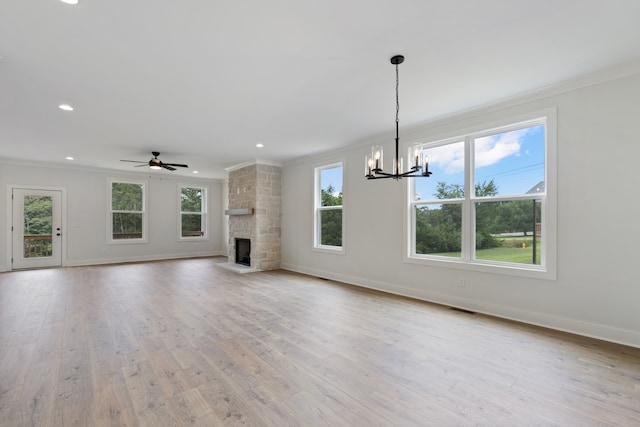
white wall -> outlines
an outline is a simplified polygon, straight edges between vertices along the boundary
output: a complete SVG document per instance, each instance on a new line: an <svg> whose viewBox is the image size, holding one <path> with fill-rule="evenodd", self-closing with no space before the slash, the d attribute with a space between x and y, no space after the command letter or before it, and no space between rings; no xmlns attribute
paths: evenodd
<svg viewBox="0 0 640 427"><path fill-rule="evenodd" d="M0 163L0 271L10 270L10 237L11 219L8 213L8 187L15 185L31 185L35 187L53 187L65 189L66 195L66 228L63 232L66 256L63 257L63 265L67 266L213 255L227 255L223 242L223 181L176 177L163 172L150 174L127 174L117 171L91 170ZM148 243L130 244L107 244L107 195L109 178L146 180L148 184L147 190L148 214ZM180 241L178 237L178 184L206 185L208 189L209 239L201 241Z"/></svg>
<svg viewBox="0 0 640 427"><path fill-rule="evenodd" d="M426 140L480 123L553 107L557 107L557 180L557 280L534 279L412 264L403 262L403 183L392 180L368 181L364 178L364 157L376 140L362 146L286 164L283 171L282 267L288 269L409 296L640 347L640 226L640 211L638 167L640 160L640 144L637 124L640 119L640 76L635 69L631 75L587 86L535 95L452 117L401 132L401 141ZM346 160L344 189L346 232L344 239L347 254L337 255L313 251L313 167L342 159ZM392 152L392 135L383 141L388 151ZM456 285L464 277L466 287Z"/></svg>

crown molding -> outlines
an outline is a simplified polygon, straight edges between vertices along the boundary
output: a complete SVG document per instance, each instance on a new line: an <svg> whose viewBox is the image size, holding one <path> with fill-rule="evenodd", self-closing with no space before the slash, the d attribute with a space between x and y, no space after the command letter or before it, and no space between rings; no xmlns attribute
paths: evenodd
<svg viewBox="0 0 640 427"><path fill-rule="evenodd" d="M248 166L255 165L253 164L260 165L265 165L269 166L282 167L283 165L282 163L274 161L263 159L254 159L249 161L248 161L225 168L225 171L229 172L241 169Z"/></svg>

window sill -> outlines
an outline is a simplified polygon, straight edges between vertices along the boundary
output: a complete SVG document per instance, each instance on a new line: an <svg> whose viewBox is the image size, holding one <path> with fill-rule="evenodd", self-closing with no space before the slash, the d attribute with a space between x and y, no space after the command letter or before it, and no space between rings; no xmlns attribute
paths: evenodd
<svg viewBox="0 0 640 427"><path fill-rule="evenodd" d="M344 247L326 246L315 246L312 250L316 252L329 253L339 255L344 255L345 251Z"/></svg>
<svg viewBox="0 0 640 427"><path fill-rule="evenodd" d="M189 236L187 237L180 237L179 236L178 241L183 242L205 241L207 241L210 239L206 236Z"/></svg>
<svg viewBox="0 0 640 427"><path fill-rule="evenodd" d="M133 244L145 244L149 242L146 238L142 238L140 239L120 239L116 240L110 239L107 242L108 245Z"/></svg>
<svg viewBox="0 0 640 427"><path fill-rule="evenodd" d="M557 278L555 271L549 267L518 264L501 264L475 260L471 261L459 259L450 259L443 257L432 257L408 256L403 260L407 263L432 266L436 267L472 271L486 273L515 276L519 277L548 280L556 280Z"/></svg>

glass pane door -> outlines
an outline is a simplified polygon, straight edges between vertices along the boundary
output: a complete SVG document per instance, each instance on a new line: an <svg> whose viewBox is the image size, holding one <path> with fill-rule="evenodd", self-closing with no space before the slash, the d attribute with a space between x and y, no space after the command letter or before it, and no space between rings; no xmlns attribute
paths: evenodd
<svg viewBox="0 0 640 427"><path fill-rule="evenodd" d="M48 190L14 189L13 194L13 268L31 268L57 266L61 266L61 244L62 240L61 219L61 192Z"/></svg>
<svg viewBox="0 0 640 427"><path fill-rule="evenodd" d="M53 217L52 212L53 204L53 200L51 196L30 195L24 197L23 201L24 205L23 226L24 236L23 254L24 258L29 258L50 257L52 252L52 223Z"/></svg>

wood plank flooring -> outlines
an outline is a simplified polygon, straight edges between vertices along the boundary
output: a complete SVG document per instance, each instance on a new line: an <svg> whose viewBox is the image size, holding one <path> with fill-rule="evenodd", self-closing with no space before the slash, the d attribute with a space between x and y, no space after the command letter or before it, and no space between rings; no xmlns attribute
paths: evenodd
<svg viewBox="0 0 640 427"><path fill-rule="evenodd" d="M450 426L640 426L640 350L469 313L284 271L240 274L221 268L224 257L0 273L0 426L30 426Z"/></svg>

